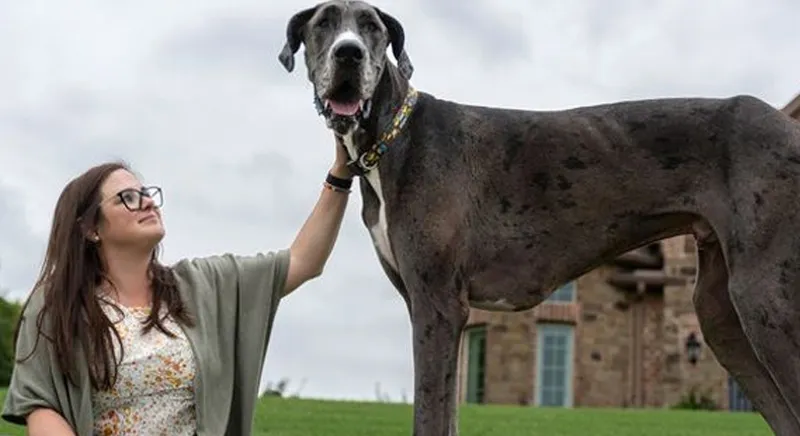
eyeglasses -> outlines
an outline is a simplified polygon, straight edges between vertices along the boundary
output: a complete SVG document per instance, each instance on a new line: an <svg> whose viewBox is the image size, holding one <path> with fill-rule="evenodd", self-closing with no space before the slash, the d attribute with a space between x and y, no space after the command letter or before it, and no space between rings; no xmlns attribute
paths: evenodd
<svg viewBox="0 0 800 436"><path fill-rule="evenodd" d="M129 211L143 210L144 198L150 198L156 207L161 207L163 204L163 194L161 188L156 186L148 186L139 190L131 188L120 191L116 195Z"/></svg>

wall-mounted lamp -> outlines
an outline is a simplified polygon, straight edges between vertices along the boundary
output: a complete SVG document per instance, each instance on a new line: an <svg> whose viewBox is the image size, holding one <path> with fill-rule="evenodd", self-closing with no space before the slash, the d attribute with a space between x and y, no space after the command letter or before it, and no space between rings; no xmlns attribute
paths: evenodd
<svg viewBox="0 0 800 436"><path fill-rule="evenodd" d="M685 348L688 360L692 365L695 365L699 359L702 343L698 340L695 332L691 332L687 337L685 343Z"/></svg>

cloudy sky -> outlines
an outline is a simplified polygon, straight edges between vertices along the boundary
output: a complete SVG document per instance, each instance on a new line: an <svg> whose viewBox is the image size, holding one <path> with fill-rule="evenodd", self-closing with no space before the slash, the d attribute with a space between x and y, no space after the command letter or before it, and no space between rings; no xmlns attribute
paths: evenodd
<svg viewBox="0 0 800 436"><path fill-rule="evenodd" d="M126 158L150 182L164 186L167 232L165 260L230 251L244 254L287 246L314 204L334 152L330 135L316 114L300 56L295 74L287 74L277 61L287 19L312 2L247 0L116 0L46 0L0 1L0 284L15 297L24 296L36 276L57 195L70 178L105 159ZM416 68L413 84L442 98L477 104L536 109L552 109L629 99L669 96L727 96L747 92L781 108L800 92L800 39L788 36L800 14L800 2L786 0L723 0L696 2L685 0L558 0L415 0L392 2L375 3L404 23L408 52ZM374 399L375 383L395 399L412 391L410 329L404 305L382 273L360 217L360 195L352 195L341 238L324 275L285 300L277 317L264 380L291 379L289 390L310 397Z"/></svg>

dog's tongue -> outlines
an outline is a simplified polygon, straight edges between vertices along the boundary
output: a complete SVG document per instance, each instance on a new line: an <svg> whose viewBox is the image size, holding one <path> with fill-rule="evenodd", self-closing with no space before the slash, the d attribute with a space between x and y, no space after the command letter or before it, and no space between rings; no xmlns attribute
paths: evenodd
<svg viewBox="0 0 800 436"><path fill-rule="evenodd" d="M338 102L330 100L329 103L331 109L335 114L345 116L350 116L355 115L359 108L359 101L351 102Z"/></svg>

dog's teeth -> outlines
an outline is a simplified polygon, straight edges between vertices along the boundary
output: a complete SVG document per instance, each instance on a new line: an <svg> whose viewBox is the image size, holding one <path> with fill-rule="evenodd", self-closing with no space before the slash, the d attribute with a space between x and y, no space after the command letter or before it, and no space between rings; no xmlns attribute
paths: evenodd
<svg viewBox="0 0 800 436"><path fill-rule="evenodd" d="M362 116L366 118L367 117L368 117L371 111L371 101L367 100L369 101L366 101L362 102Z"/></svg>

